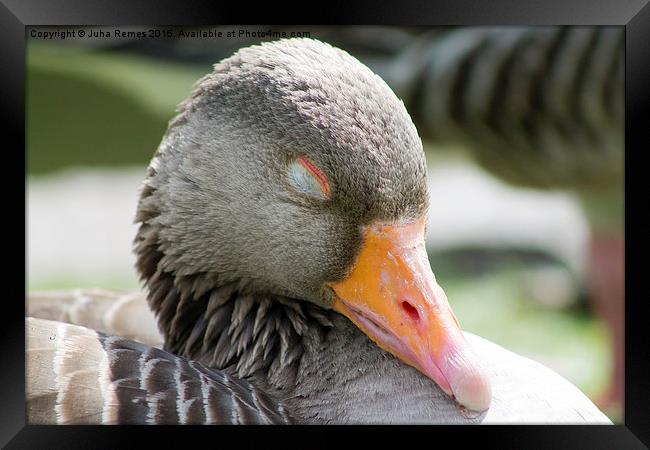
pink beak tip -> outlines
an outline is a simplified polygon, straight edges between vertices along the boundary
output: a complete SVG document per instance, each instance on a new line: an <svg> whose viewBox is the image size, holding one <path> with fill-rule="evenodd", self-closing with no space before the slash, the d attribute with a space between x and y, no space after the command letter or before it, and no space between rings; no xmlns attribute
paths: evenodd
<svg viewBox="0 0 650 450"><path fill-rule="evenodd" d="M441 371L448 382L452 394L456 401L462 406L470 410L478 412L482 412L486 410L490 407L492 396L491 382L484 368L475 354L465 341L461 347L454 346L449 347L441 361Z"/></svg>

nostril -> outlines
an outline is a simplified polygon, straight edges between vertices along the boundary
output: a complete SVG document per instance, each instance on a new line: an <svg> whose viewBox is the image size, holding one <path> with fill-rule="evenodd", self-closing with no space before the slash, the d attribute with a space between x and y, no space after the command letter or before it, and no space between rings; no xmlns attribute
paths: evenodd
<svg viewBox="0 0 650 450"><path fill-rule="evenodd" d="M402 301L401 305L404 310L410 318L416 321L418 321L420 318L418 311L412 304L407 301Z"/></svg>

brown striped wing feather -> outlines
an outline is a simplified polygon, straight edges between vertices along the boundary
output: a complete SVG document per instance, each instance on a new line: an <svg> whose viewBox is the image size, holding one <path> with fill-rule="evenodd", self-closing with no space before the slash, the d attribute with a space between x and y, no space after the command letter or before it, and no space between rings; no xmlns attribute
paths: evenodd
<svg viewBox="0 0 650 450"><path fill-rule="evenodd" d="M26 349L27 369L26 377L27 419L30 424L285 424L293 421L284 405L276 401L247 381L174 355L160 349L117 336L112 336L83 327L47 320L26 318L27 345Z"/></svg>

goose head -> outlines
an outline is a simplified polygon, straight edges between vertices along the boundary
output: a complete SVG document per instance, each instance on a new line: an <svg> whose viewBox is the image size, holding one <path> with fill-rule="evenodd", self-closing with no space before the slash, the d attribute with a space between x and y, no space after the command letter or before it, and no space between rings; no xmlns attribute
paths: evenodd
<svg viewBox="0 0 650 450"><path fill-rule="evenodd" d="M345 52L313 39L290 39L246 48L216 65L213 72L201 79L171 124L149 168L138 209L138 220L142 223L136 242L139 272L152 289L153 278L170 273L178 283L185 275L202 274L201 280L186 290L196 294L207 291L210 285L236 283L240 291L290 297L344 314L379 346L423 373L464 407L479 412L490 407L491 385L465 339L444 293L431 270L424 244L426 211L429 206L426 181L426 165L421 140L403 104L377 75Z"/></svg>

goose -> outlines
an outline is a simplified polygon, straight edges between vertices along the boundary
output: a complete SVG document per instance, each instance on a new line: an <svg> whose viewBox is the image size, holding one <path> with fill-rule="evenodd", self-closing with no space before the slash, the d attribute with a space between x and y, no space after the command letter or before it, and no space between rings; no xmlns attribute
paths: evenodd
<svg viewBox="0 0 650 450"><path fill-rule="evenodd" d="M199 81L170 124L149 167L141 192L136 217L139 227L134 243L137 270L145 285L145 293L82 292L48 308L44 300L28 299L27 338L27 412L31 423L612 423L575 386L541 365L462 330L431 268L424 246L425 212L436 204L427 197L425 160L420 138L404 106L382 79L345 52L313 39L288 39L245 48L215 65L214 70Z"/></svg>

